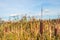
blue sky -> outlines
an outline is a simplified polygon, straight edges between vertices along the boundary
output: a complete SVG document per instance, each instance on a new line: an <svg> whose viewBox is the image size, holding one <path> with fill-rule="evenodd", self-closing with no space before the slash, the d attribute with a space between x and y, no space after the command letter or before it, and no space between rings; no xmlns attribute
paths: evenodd
<svg viewBox="0 0 60 40"><path fill-rule="evenodd" d="M45 19L52 18L57 18L58 12L60 15L60 0L0 0L0 17L2 17L6 18L10 16L10 15L17 14L22 15L20 16L27 14L29 17L29 15L32 16L40 16L41 12L41 4L43 7L43 18L47 18Z"/></svg>

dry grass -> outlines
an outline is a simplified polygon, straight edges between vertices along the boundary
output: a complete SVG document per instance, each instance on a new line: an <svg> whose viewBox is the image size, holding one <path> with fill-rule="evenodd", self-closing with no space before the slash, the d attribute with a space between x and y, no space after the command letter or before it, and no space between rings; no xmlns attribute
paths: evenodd
<svg viewBox="0 0 60 40"><path fill-rule="evenodd" d="M35 20L37 19L34 20L30 21L32 20L28 21L23 21L25 20L21 21L21 20L17 22L12 22L14 23L10 22L5 22L1 24L0 25L0 40L60 40L60 28L59 30L60 26L60 22L59 24L58 20L53 21L55 20L44 20L43 23L43 34L41 36L40 31L40 20ZM54 32L55 30L53 29L57 28L58 31L57 32L56 37L54 34L56 33ZM56 23L56 21L57 21L57 22Z"/></svg>

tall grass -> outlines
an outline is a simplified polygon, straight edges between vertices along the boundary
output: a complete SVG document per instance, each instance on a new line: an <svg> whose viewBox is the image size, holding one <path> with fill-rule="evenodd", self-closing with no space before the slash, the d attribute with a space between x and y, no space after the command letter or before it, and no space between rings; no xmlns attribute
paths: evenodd
<svg viewBox="0 0 60 40"><path fill-rule="evenodd" d="M35 19L33 19L28 21L22 20L17 21L19 22L4 22L1 24L0 25L0 40L60 40L60 30L59 27L60 29L60 24L57 19L53 20L42 20L43 28L43 34L41 36L40 31L40 22L42 21ZM55 29L54 31L55 27L57 29L56 36L55 33ZM59 19L59 21L60 21L60 20ZM56 23L56 21L57 21L57 22Z"/></svg>

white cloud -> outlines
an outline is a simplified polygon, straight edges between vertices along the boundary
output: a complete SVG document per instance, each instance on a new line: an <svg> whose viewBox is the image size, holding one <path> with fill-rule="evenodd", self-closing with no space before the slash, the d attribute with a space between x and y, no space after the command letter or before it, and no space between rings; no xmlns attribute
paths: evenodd
<svg viewBox="0 0 60 40"><path fill-rule="evenodd" d="M43 13L42 15L43 19L55 18L57 18L60 13L59 10L60 12L60 10L49 9L45 9L44 8ZM40 16L41 18L41 11L38 13L36 13L36 16ZM58 13L59 13L59 14L58 15Z"/></svg>
<svg viewBox="0 0 60 40"><path fill-rule="evenodd" d="M53 15L57 15L58 11L59 10L51 9L44 9L43 11L43 15L51 15L49 16Z"/></svg>
<svg viewBox="0 0 60 40"><path fill-rule="evenodd" d="M19 14L12 14L9 16L17 16Z"/></svg>

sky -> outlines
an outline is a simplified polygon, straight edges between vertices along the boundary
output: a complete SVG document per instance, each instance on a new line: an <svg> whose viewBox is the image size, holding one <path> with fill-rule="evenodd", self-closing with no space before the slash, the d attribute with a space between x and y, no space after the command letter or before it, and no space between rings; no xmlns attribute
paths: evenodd
<svg viewBox="0 0 60 40"><path fill-rule="evenodd" d="M56 15L60 15L60 0L0 0L0 17L7 19L9 16L14 15L20 15L20 17L26 14L28 15L26 16L41 16L41 7L43 10L43 19L47 19L51 18L51 19L59 17Z"/></svg>

